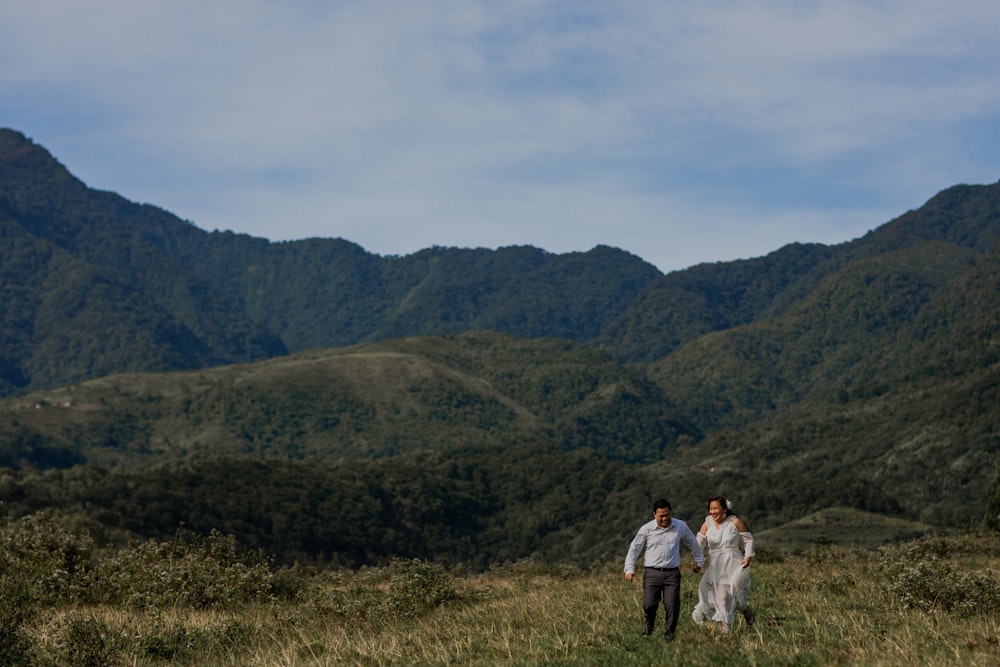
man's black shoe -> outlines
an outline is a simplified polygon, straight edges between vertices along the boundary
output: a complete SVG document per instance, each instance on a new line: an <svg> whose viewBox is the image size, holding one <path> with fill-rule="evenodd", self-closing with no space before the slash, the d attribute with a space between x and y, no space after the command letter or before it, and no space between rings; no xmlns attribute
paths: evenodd
<svg viewBox="0 0 1000 667"><path fill-rule="evenodd" d="M675 639L675 634L671 633L667 633L669 634L665 634L664 638L665 642L669 643L674 641Z"/></svg>

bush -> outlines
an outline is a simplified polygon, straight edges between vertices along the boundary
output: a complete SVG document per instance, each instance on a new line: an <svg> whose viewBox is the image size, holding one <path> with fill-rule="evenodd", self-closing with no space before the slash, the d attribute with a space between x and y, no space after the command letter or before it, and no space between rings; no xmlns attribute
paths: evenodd
<svg viewBox="0 0 1000 667"><path fill-rule="evenodd" d="M889 590L899 598L906 607L932 612L953 612L970 615L994 610L1000 607L1000 581L993 570L974 571L960 571L953 564L935 559L928 559L900 568L890 582Z"/></svg>
<svg viewBox="0 0 1000 667"><path fill-rule="evenodd" d="M0 583L5 591L15 591L35 605L43 606L77 601L82 596L87 574L91 567L90 556L94 544L88 535L78 535L71 529L70 520L57 512L47 511L13 521L8 517L0 530Z"/></svg>
<svg viewBox="0 0 1000 667"><path fill-rule="evenodd" d="M200 608L230 606L272 600L271 569L263 554L242 552L233 537L213 531L206 537L180 535L171 543L147 542L134 545L102 560L92 571L90 593L92 602L123 605L135 608L185 606Z"/></svg>
<svg viewBox="0 0 1000 667"><path fill-rule="evenodd" d="M109 667L113 665L122 664L115 634L103 623L95 619L72 619L68 623L59 643L63 660L58 660L58 664L65 664L77 667Z"/></svg>
<svg viewBox="0 0 1000 667"><path fill-rule="evenodd" d="M441 566L414 560L395 560L390 566L390 578L389 597L392 610L400 616L409 617L416 616L429 609L458 598L458 594L453 585L451 577L447 575Z"/></svg>
<svg viewBox="0 0 1000 667"><path fill-rule="evenodd" d="M961 536L957 537L942 535L926 535L918 539L907 542L902 545L885 549L885 553L898 553L899 558L912 562L920 560L961 557L977 551L980 547Z"/></svg>
<svg viewBox="0 0 1000 667"><path fill-rule="evenodd" d="M441 566L415 560L395 560L387 568L365 569L358 572L329 572L322 574L312 586L302 588L298 601L311 615L326 616L345 623L363 622L369 627L390 626L401 618L414 618L440 605L460 599L452 578Z"/></svg>
<svg viewBox="0 0 1000 667"><path fill-rule="evenodd" d="M311 616L327 617L344 623L356 622L371 622L383 614L385 594L381 587L384 581L384 574L378 570L366 570L354 575L348 572L338 571L326 572L316 577L311 586L301 588L297 596L297 603Z"/></svg>
<svg viewBox="0 0 1000 667"><path fill-rule="evenodd" d="M35 610L17 591L10 591L5 586L0 589L0 665L12 667L31 664L31 643L23 629L25 623L29 621L33 615Z"/></svg>
<svg viewBox="0 0 1000 667"><path fill-rule="evenodd" d="M191 633L182 623L174 623L168 626L154 628L141 637L137 649L138 655L157 661L174 662L189 657L195 653L197 648L197 633Z"/></svg>

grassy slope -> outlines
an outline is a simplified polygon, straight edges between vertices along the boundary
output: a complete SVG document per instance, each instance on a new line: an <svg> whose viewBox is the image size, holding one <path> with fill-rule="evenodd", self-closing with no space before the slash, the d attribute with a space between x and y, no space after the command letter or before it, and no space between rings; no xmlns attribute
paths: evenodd
<svg viewBox="0 0 1000 667"><path fill-rule="evenodd" d="M752 599L758 622L751 628L738 618L731 636L722 636L709 625L699 627L689 620L699 578L687 572L682 579L682 608L677 641L666 645L659 636L642 637L641 583L626 583L617 563L588 573L527 562L513 564L484 575L417 581L412 575L420 570L342 572L310 580L296 601L246 608L195 611L181 607L140 611L98 607L64 609L39 619L30 632L44 656L57 658L75 648L77 661L89 655L122 658L133 665L154 665L167 656L174 665L349 665L633 665L668 664L713 667L720 665L994 665L1000 662L1000 614L995 603L1000 592L1000 539L968 537L925 540L875 552L818 548L797 559L753 565ZM445 593L437 603L412 597L419 590ZM911 577L934 571L940 578ZM416 604L397 606L404 599Z"/></svg>
<svg viewBox="0 0 1000 667"><path fill-rule="evenodd" d="M0 420L28 427L66 444L77 443L88 461L107 465L194 451L252 455L274 458L382 456L418 450L552 440L571 448L593 447L610 458L645 461L658 456L685 428L672 417L669 403L643 374L617 363L602 353L566 341L517 339L483 332L455 337L403 339L369 345L311 351L254 364L220 367L190 373L117 375L1 402ZM94 429L122 430L122 424L133 425L113 437ZM607 427L626 437L606 438Z"/></svg>
<svg viewBox="0 0 1000 667"><path fill-rule="evenodd" d="M755 537L762 549L769 553L790 553L819 544L827 543L873 549L889 544L896 544L937 530L928 524L845 508L828 508L786 523L778 527L756 532Z"/></svg>

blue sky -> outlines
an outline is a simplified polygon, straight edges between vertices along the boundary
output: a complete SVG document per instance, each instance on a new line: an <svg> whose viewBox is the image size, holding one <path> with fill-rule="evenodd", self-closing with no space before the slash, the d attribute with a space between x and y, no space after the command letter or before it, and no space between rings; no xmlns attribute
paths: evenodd
<svg viewBox="0 0 1000 667"><path fill-rule="evenodd" d="M954 184L1000 181L1000 3L990 0L591 2L228 0L40 0L6 4L0 24L0 125L18 130L43 146L89 186L162 207L206 230L232 230L277 241L312 237L345 238L377 254L408 254L431 245L473 247L533 245L558 254L612 244L669 271L699 263L760 256L791 242L839 243L862 235Z"/></svg>

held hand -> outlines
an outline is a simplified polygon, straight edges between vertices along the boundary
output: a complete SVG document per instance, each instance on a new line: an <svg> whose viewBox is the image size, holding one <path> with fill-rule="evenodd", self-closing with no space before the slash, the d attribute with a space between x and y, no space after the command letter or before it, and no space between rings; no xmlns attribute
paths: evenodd
<svg viewBox="0 0 1000 667"><path fill-rule="evenodd" d="M630 572L625 574L625 578L629 581L631 582L635 579L635 574Z"/></svg>
<svg viewBox="0 0 1000 667"><path fill-rule="evenodd" d="M692 569L693 573L698 573L702 570L702 566L695 564Z"/></svg>

